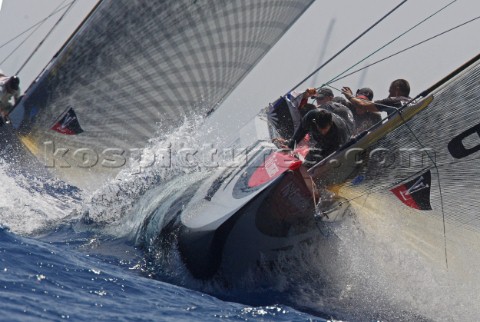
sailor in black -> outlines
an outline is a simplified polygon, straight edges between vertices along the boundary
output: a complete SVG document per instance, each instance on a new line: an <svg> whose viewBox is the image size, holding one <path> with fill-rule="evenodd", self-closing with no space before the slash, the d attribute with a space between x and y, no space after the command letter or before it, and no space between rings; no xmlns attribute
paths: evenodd
<svg viewBox="0 0 480 322"><path fill-rule="evenodd" d="M312 148L306 157L305 164L308 168L312 166L335 151L349 140L350 134L347 126L345 122L340 116L323 109L317 109L309 112L302 118L301 124L288 144L289 149L293 149L298 142L300 142L308 133L310 136L311 143Z"/></svg>
<svg viewBox="0 0 480 322"><path fill-rule="evenodd" d="M334 96L332 90L328 88L322 88L318 90L317 94L312 97L316 100L317 106L320 108L336 114L341 117L344 121L351 135L355 132L355 122L353 114L346 106L340 103L334 101Z"/></svg>

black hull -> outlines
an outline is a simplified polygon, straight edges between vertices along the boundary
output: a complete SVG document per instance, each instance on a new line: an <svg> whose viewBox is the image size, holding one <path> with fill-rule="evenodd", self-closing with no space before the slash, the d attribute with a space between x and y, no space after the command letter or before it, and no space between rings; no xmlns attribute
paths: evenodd
<svg viewBox="0 0 480 322"><path fill-rule="evenodd" d="M313 198L299 171L287 171L275 180L264 190L214 228L207 228L213 224L208 222L204 227L193 229L182 224L178 235L179 249L184 263L194 277L201 279L209 279L220 271L224 274L237 276L255 265L257 260L262 256L271 256L276 251L288 248L297 241L309 238L316 228L314 216L315 210Z"/></svg>

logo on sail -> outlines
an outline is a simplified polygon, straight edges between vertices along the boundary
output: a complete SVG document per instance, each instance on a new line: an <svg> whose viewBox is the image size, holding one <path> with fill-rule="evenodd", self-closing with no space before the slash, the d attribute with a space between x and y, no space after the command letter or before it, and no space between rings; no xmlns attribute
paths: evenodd
<svg viewBox="0 0 480 322"><path fill-rule="evenodd" d="M412 208L420 210L432 210L430 200L431 174L429 170L418 177L401 185L390 190L392 192L406 205Z"/></svg>
<svg viewBox="0 0 480 322"><path fill-rule="evenodd" d="M479 151L480 151L480 144L475 145L477 146L467 148L463 141L468 137L474 136L473 141L475 137L478 143L478 138L480 138L480 124L473 127L468 129L462 133L458 135L451 140L448 145L448 149L450 153L454 158L461 159L469 156Z"/></svg>
<svg viewBox="0 0 480 322"><path fill-rule="evenodd" d="M51 129L65 135L74 135L84 132L80 125L76 114L70 105L57 119Z"/></svg>

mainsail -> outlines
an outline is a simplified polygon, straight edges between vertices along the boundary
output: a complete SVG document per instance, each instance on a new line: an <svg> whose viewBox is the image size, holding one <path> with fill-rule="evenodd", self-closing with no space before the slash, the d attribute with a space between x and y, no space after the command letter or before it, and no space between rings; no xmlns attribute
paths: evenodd
<svg viewBox="0 0 480 322"><path fill-rule="evenodd" d="M76 169L88 167L89 172L116 172L119 168L109 169L99 167L103 151L115 149L116 155L124 157L133 149L140 148L159 131L171 130L183 122L186 117L203 116L212 111L236 86L306 9L312 0L220 1L157 1L105 0L99 3L84 23L60 51L27 92L21 104L12 115L15 126L23 133L26 144L41 160L59 156L44 151L62 149L61 169L66 179L72 180ZM52 125L69 106L75 114L84 133L66 136L51 129ZM78 161L72 152L79 149L85 152ZM85 164L85 157L98 161Z"/></svg>

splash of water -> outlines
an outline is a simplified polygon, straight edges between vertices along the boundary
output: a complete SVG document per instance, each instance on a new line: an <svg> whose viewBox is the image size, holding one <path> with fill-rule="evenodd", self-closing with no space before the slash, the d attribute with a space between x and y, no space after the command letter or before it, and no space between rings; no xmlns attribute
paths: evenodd
<svg viewBox="0 0 480 322"><path fill-rule="evenodd" d="M0 194L2 197L2 201L0 209L0 223L4 226L9 228L13 232L20 234L31 234L54 226L69 215L71 210L79 205L81 198L81 194L79 190L59 180L52 178L40 177L29 173L28 169L18 169L17 165L8 163L4 160L0 158L0 176L2 183L0 187Z"/></svg>
<svg viewBox="0 0 480 322"><path fill-rule="evenodd" d="M187 159L183 156L175 153L187 148L201 146L202 142L192 135L203 122L203 118L193 118L185 121L183 125L173 131L159 135L149 141L148 145L137 155L131 161L131 166L118 174L115 179L106 183L99 189L92 193L82 210L83 222L99 227L105 232L120 237L133 236L148 216L164 203L168 203L169 198L175 195L180 195L183 190L208 175L209 170L201 167L201 163ZM168 152L168 160L159 158L159 151ZM185 155L188 157L195 157L195 155Z"/></svg>

